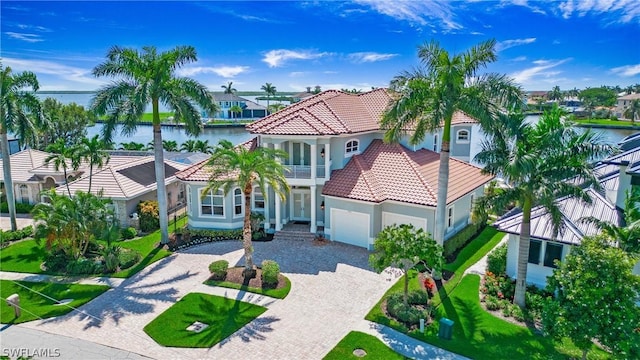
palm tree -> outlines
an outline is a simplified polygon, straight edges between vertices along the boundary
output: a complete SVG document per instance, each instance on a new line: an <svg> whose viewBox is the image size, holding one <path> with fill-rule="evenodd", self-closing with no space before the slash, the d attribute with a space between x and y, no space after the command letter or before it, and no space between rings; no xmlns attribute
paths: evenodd
<svg viewBox="0 0 640 360"><path fill-rule="evenodd" d="M196 150L196 141L191 139L189 139L182 143L180 147L180 151L191 152L195 152Z"/></svg>
<svg viewBox="0 0 640 360"><path fill-rule="evenodd" d="M269 106L270 112L273 113L281 110L286 107L285 106L285 105L281 103L274 103Z"/></svg>
<svg viewBox="0 0 640 360"><path fill-rule="evenodd" d="M238 91L232 86L233 82L228 82L228 84L227 85L223 85L220 87L224 89L223 93L228 94L234 94Z"/></svg>
<svg viewBox="0 0 640 360"><path fill-rule="evenodd" d="M90 139L83 138L76 149L81 159L89 163L89 182L88 193L91 193L93 169L95 166L100 169L109 162L110 156L105 147L104 142L100 140L98 135L96 135Z"/></svg>
<svg viewBox="0 0 640 360"><path fill-rule="evenodd" d="M286 194L290 189L285 177L286 170L279 159L284 159L288 155L283 151L266 148L258 146L251 151L244 146L235 146L227 140L221 140L213 152L208 164L212 166L212 173L208 183L203 193L223 191L225 195L238 186L242 189L244 196L243 244L245 260L245 276L251 277L254 271L251 223L251 196L254 184L258 186L263 194L267 194L266 184L273 190L276 196L280 196L284 200Z"/></svg>
<svg viewBox="0 0 640 360"><path fill-rule="evenodd" d="M233 105L229 110L231 113L233 118L235 119L237 115L241 114L242 112L242 107L241 107L238 105Z"/></svg>
<svg viewBox="0 0 640 360"><path fill-rule="evenodd" d="M180 46L165 52L158 53L155 47L143 47L141 52L135 49L114 46L107 54L107 60L93 69L93 74L98 77L105 76L115 78L115 81L101 88L92 100L91 107L99 115L107 115L103 131L104 142L110 143L114 130L119 121L123 123L123 133L128 136L134 131L145 112L147 105L151 102L153 115L153 136L158 202L162 244L169 241L168 232L167 195L165 183L164 162L159 104L161 103L168 107L174 115L174 122L184 123L187 134L196 135L200 134L202 123L198 106L207 113L215 113L217 106L206 87L193 79L178 77L174 71L186 64L197 61L196 50L190 46Z"/></svg>
<svg viewBox="0 0 640 360"><path fill-rule="evenodd" d="M213 147L209 144L208 140L197 140L195 144L195 151L198 151L207 154L211 153L213 151Z"/></svg>
<svg viewBox="0 0 640 360"><path fill-rule="evenodd" d="M585 222L594 224L611 240L617 242L619 247L626 252L634 253L640 253L640 204L640 188L633 188L626 193L623 212L624 222L620 224L611 223L594 217L588 217L581 220Z"/></svg>
<svg viewBox="0 0 640 360"><path fill-rule="evenodd" d="M274 86L270 83L265 83L265 84L261 86L261 90L265 91L267 98L267 112L269 109L269 100L271 96L275 96L276 92L276 87Z"/></svg>
<svg viewBox="0 0 640 360"><path fill-rule="evenodd" d="M121 143L119 150L139 151L144 151L145 147L145 145L141 143L133 142L128 142L126 143Z"/></svg>
<svg viewBox="0 0 640 360"><path fill-rule="evenodd" d="M10 218L11 231L17 230L15 202L10 160L8 137L7 133L11 132L17 135L22 141L33 136L40 116L40 102L33 92L38 91L39 85L35 74L27 71L13 74L10 67L3 68L0 62L0 145L3 163L4 185ZM35 119L31 117L35 115Z"/></svg>
<svg viewBox="0 0 640 360"><path fill-rule="evenodd" d="M176 141L172 140L163 140L162 143L162 147L164 151L171 152L178 151L178 145Z"/></svg>
<svg viewBox="0 0 640 360"><path fill-rule="evenodd" d="M559 86L554 86L552 89L547 95L550 100L557 100L559 101L563 99L563 92L561 91Z"/></svg>
<svg viewBox="0 0 640 360"><path fill-rule="evenodd" d="M632 101L631 102L628 108L626 108L623 114L624 117L630 119L633 124L635 122L636 118L640 119L640 99L636 99Z"/></svg>
<svg viewBox="0 0 640 360"><path fill-rule="evenodd" d="M76 147L67 145L63 138L57 138L55 142L47 146L46 151L52 153L45 158L45 164L49 165L52 161L56 172L61 168L63 169L64 181L70 198L72 195L68 183L68 169L71 168L74 172L80 167L80 157Z"/></svg>
<svg viewBox="0 0 640 360"><path fill-rule="evenodd" d="M515 295L514 302L524 309L531 224L531 212L534 207L542 206L552 218L554 235L559 232L561 224L561 213L555 201L560 197L567 196L577 197L585 201L589 200L584 187L598 184L590 162L609 153L611 147L603 142L599 136L588 130L580 134L563 118L564 113L555 105L554 108L544 113L537 124L533 125L525 122L523 114L500 114L498 120L484 130L488 137L481 145L481 152L476 155L475 160L485 165L484 172L502 176L510 187L489 197L481 197L473 208L478 212L489 209L488 204L498 208L504 208L509 204L515 203L522 210L522 221L519 244ZM567 181L572 178L579 181Z"/></svg>
<svg viewBox="0 0 640 360"><path fill-rule="evenodd" d="M478 70L496 59L495 40L489 40L475 46L463 53L451 55L436 42L432 41L419 47L418 54L423 67L411 72L405 72L393 79L391 85L393 102L384 115L381 124L382 128L386 129L385 141L390 142L398 141L401 137L411 131L409 142L418 145L424 138L427 131L433 131L442 127L443 131L438 180L438 188L434 239L441 245L444 241L445 212L448 186L451 124L453 114L457 111L461 111L479 120L483 127L490 123L502 108L510 108L522 105L522 94L520 88L504 75L492 74L477 75Z"/></svg>

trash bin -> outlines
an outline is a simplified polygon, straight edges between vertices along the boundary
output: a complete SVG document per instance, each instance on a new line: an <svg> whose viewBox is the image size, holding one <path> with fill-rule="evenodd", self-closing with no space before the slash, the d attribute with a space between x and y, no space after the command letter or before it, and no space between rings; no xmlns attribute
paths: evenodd
<svg viewBox="0 0 640 360"><path fill-rule="evenodd" d="M446 318L441 318L439 321L439 338L447 340L451 340L454 321L451 320Z"/></svg>

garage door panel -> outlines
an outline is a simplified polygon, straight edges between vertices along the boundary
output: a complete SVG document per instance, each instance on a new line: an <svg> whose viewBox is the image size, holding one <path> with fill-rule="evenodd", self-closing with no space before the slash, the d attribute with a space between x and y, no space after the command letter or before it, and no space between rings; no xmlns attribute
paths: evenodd
<svg viewBox="0 0 640 360"><path fill-rule="evenodd" d="M427 223L425 218L416 217L405 215L387 212L382 212L382 228L396 224L396 225L409 224L413 225L417 229L421 228L426 231Z"/></svg>
<svg viewBox="0 0 640 360"><path fill-rule="evenodd" d="M332 240L366 248L369 248L369 214L338 209L331 209L331 236Z"/></svg>

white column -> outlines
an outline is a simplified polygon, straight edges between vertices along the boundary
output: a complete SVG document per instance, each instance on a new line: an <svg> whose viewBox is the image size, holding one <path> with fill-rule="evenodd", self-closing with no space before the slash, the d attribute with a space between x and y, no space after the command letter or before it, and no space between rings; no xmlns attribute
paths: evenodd
<svg viewBox="0 0 640 360"><path fill-rule="evenodd" d="M314 184L317 176L317 146L315 143L310 145L310 150L311 156L310 160L311 168L311 180L312 180Z"/></svg>
<svg viewBox="0 0 640 360"><path fill-rule="evenodd" d="M265 219L264 222L264 227L265 231L269 229L270 229L270 211L269 213L270 203L269 188L268 184L265 184L265 188L263 190L263 198L265 203L264 214ZM264 142L263 143L262 138L259 138L260 143L263 148L268 148L269 146L268 142ZM253 115L253 109L252 111L251 109L252 113Z"/></svg>
<svg viewBox="0 0 640 360"><path fill-rule="evenodd" d="M280 206L281 208L280 201L280 196L278 196L274 191L274 198L276 198L276 231L278 231L282 230L282 221L281 217L282 217ZM280 150L280 143L276 143L278 144L273 144L273 148L276 150ZM277 160L280 161L280 159Z"/></svg>
<svg viewBox="0 0 640 360"><path fill-rule="evenodd" d="M311 194L311 219L310 232L315 234L317 231L317 215L316 194L316 190L317 186L313 184L310 188ZM314 158L313 154L312 156L312 160Z"/></svg>
<svg viewBox="0 0 640 360"><path fill-rule="evenodd" d="M330 177L330 143L328 143L324 145L325 156L324 156L325 176L325 180L329 181Z"/></svg>

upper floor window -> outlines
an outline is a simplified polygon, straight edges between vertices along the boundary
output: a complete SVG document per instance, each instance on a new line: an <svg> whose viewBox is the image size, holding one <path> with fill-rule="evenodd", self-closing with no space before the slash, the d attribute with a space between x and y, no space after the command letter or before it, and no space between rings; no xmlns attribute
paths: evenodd
<svg viewBox="0 0 640 360"><path fill-rule="evenodd" d="M436 152L437 152L438 144L438 134L435 134L433 140L433 151Z"/></svg>
<svg viewBox="0 0 640 360"><path fill-rule="evenodd" d="M470 140L470 135L468 130L458 130L456 134L456 138L458 143L468 143Z"/></svg>
<svg viewBox="0 0 640 360"><path fill-rule="evenodd" d="M206 216L224 217L224 194L222 190L219 190L215 193L210 190L200 199L201 203L200 210L201 208L201 215Z"/></svg>
<svg viewBox="0 0 640 360"><path fill-rule="evenodd" d="M238 188L237 187L234 191L234 216L241 216L243 213L242 209L243 207L243 196L242 191Z"/></svg>
<svg viewBox="0 0 640 360"><path fill-rule="evenodd" d="M265 205L265 200L261 190L260 187L255 187L253 191L253 209L260 212L264 211Z"/></svg>
<svg viewBox="0 0 640 360"><path fill-rule="evenodd" d="M359 152L359 140L354 139L346 142L345 147L345 156L349 156L360 153Z"/></svg>

